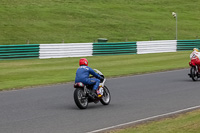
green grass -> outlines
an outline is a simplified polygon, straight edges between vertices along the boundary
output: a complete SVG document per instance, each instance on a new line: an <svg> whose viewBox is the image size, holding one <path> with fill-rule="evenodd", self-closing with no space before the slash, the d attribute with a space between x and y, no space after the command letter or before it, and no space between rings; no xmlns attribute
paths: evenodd
<svg viewBox="0 0 200 133"><path fill-rule="evenodd" d="M178 16L178 40L194 39L199 38L200 34L199 35L200 28L199 24L200 18L199 16L200 12L200 1L198 0L143 0L68 0L42 0L38 1L32 0L1 0L0 3L0 44L26 44L28 39L30 44L53 43L60 43L64 40L65 43L78 42L93 42L99 38L107 38L111 42L138 41L144 41L152 39L155 40L171 40L175 39L175 34L176 22L170 13L177 12Z"/></svg>
<svg viewBox="0 0 200 133"><path fill-rule="evenodd" d="M75 57L75 58L48 59L43 59L21 60L16 60L0 61L0 90L15 89L39 85L43 85L59 83L64 83L74 81L75 77L76 70L79 66L78 67L78 62L80 58ZM130 75L145 73L152 72L170 70L190 67L188 66L189 59L189 51L185 52L163 53L152 54L130 55L106 56L97 56L87 57L90 67L95 68L100 70L104 73L106 77L112 77Z"/></svg>
<svg viewBox="0 0 200 133"><path fill-rule="evenodd" d="M199 133L200 129L200 110L196 110L185 114L181 114L176 116L172 118L166 118L161 120L148 123L135 126L130 128L115 130L108 132L111 133Z"/></svg>

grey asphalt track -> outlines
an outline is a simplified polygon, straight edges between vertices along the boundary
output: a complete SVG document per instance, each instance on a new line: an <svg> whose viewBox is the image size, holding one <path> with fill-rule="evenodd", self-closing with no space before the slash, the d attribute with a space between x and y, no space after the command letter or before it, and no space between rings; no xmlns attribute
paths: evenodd
<svg viewBox="0 0 200 133"><path fill-rule="evenodd" d="M163 72L116 78L108 79L106 85L110 90L112 98L109 106L105 106L100 103L97 104L91 103L86 110L82 110L78 109L74 102L73 97L74 88L72 83L56 85L12 91L0 92L0 133L84 133L128 122L146 118L171 112L191 107L200 105L200 81L194 82L187 76L189 69L182 69L173 71Z"/></svg>

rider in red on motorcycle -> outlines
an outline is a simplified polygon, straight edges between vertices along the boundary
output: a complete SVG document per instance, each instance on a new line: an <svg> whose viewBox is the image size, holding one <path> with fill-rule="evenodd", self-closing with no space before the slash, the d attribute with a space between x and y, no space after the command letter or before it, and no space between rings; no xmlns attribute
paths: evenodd
<svg viewBox="0 0 200 133"><path fill-rule="evenodd" d="M199 51L198 48L194 48L192 53L190 55L191 62L188 63L191 65L191 63L195 63L193 64L196 65L200 66L200 52L197 51Z"/></svg>
<svg viewBox="0 0 200 133"><path fill-rule="evenodd" d="M189 65L192 66L196 66L197 65L198 66L198 70L200 73L200 52L197 51L199 51L198 48L194 48L192 53L190 55L191 62L190 60Z"/></svg>
<svg viewBox="0 0 200 133"><path fill-rule="evenodd" d="M99 84L101 79L102 81L103 79L103 77L102 77L91 68L88 65L88 60L85 58L81 58L79 61L79 66L81 66L77 69L76 74L75 83L81 82L86 85L93 85L93 89L97 94L99 98L100 96L100 92L98 90ZM95 77L97 78L92 78L88 77L90 76L90 74L94 76Z"/></svg>

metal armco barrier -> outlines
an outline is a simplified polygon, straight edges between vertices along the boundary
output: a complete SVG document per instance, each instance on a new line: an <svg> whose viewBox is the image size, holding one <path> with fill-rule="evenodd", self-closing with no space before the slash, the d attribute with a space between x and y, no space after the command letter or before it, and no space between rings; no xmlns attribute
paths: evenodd
<svg viewBox="0 0 200 133"><path fill-rule="evenodd" d="M6 60L27 59L34 59L38 58L40 59L53 58L74 57L94 56L109 55L115 55L136 54L141 54L156 53L169 52L184 51L191 50L194 48L199 48L200 50L200 40L162 40L160 41L149 41L127 42L109 42L87 43L73 43L51 44L33 44L11 45L0 45L0 60Z"/></svg>
<svg viewBox="0 0 200 133"><path fill-rule="evenodd" d="M135 54L137 53L137 49L136 42L127 42L111 43L104 43L98 42L100 43L94 43L93 46L93 54L94 56L103 55L113 55L128 54Z"/></svg>
<svg viewBox="0 0 200 133"><path fill-rule="evenodd" d="M64 43L62 44L40 44L40 49L39 54L40 54L39 58L41 59L50 58L56 58L73 57L77 57L88 56L92 56L93 50L93 43Z"/></svg>
<svg viewBox="0 0 200 133"><path fill-rule="evenodd" d="M141 54L156 53L171 52L176 52L177 46L177 41L175 40L162 40L160 41L138 41L137 44L137 54Z"/></svg>
<svg viewBox="0 0 200 133"><path fill-rule="evenodd" d="M200 48L200 40L178 40L177 43L177 51L182 51L193 50L193 48Z"/></svg>
<svg viewBox="0 0 200 133"><path fill-rule="evenodd" d="M16 59L14 60L19 59L32 59L39 58L39 44L25 44L21 45L0 45L0 60L5 60Z"/></svg>

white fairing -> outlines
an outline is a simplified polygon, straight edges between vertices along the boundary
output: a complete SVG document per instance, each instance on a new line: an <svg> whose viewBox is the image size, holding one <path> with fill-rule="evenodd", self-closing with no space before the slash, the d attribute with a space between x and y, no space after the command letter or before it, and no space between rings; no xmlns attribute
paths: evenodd
<svg viewBox="0 0 200 133"><path fill-rule="evenodd" d="M96 71L98 74L103 75L103 73L96 69L93 70Z"/></svg>
<svg viewBox="0 0 200 133"><path fill-rule="evenodd" d="M99 89L100 94L103 95L104 90L103 89L101 86Z"/></svg>
<svg viewBox="0 0 200 133"><path fill-rule="evenodd" d="M197 57L200 59L200 52L193 51L190 55L190 59Z"/></svg>
<svg viewBox="0 0 200 133"><path fill-rule="evenodd" d="M93 70L95 71L100 75L104 76L102 72L96 69ZM98 85L103 87L104 87L104 86L106 79L105 77L104 80L104 81Z"/></svg>

